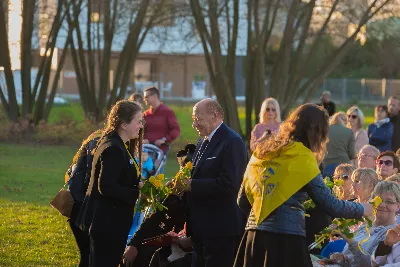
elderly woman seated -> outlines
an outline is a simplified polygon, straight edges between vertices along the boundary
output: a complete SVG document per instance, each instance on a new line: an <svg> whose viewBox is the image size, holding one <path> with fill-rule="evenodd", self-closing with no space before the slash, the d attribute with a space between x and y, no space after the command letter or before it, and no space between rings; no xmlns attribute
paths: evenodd
<svg viewBox="0 0 400 267"><path fill-rule="evenodd" d="M396 213L400 206L400 186L393 182L384 181L377 184L374 190L373 196L381 196L382 202L377 209L376 218L371 228L367 229L366 225L362 225L357 231L353 239L349 239L342 235L342 237L346 240L347 244L342 253L335 253L329 257L341 266L364 267L373 266L372 263L371 258L375 250L378 246L380 242L385 240L386 232L395 226ZM359 249L359 245L362 248L363 252ZM360 241L368 240L365 242L360 242Z"/></svg>

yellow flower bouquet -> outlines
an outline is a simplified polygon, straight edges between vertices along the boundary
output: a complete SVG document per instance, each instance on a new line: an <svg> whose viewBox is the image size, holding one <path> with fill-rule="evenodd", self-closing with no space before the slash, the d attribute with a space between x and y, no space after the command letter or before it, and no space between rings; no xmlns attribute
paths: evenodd
<svg viewBox="0 0 400 267"><path fill-rule="evenodd" d="M171 189L163 184L165 178L163 174L158 174L156 177L152 176L147 180L145 181L143 186L141 190L141 194L142 196L139 200L138 205L138 209L142 212L146 211L147 212L154 212L157 210L161 211L166 208L161 202L171 193Z"/></svg>

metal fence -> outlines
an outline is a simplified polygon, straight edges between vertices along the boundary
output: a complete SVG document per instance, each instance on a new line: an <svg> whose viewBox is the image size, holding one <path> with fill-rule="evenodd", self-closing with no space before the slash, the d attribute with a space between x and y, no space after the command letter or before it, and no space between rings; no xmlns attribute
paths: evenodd
<svg viewBox="0 0 400 267"><path fill-rule="evenodd" d="M318 99L323 91L330 91L332 99L336 102L342 103L355 102L369 102L373 103L378 102L386 102L390 96L400 95L400 80L374 79L353 79L339 78L337 79L325 79L321 86L313 95L313 99Z"/></svg>

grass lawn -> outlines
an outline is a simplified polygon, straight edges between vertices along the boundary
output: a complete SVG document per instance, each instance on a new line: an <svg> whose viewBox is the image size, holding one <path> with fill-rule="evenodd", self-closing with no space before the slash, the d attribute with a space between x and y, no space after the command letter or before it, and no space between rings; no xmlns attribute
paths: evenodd
<svg viewBox="0 0 400 267"><path fill-rule="evenodd" d="M49 146L27 145L0 143L0 266L10 267L15 266L78 266L78 250L74 242L73 237L65 218L57 213L58 212L49 206L49 202L63 185L64 173L69 165L74 154L79 146ZM196 142L198 138L197 134L191 127L191 106L177 106L171 105L177 115L181 128L181 135L179 143ZM81 107L76 104L55 106L50 116L50 123L62 119L72 119L79 122L83 122L83 113ZM166 169L166 177L172 177L178 168L174 155L180 147L176 146L171 150ZM366 124L372 123L372 108L362 107L366 116ZM244 125L244 108L239 108L239 116L243 127ZM338 107L341 111L346 108Z"/></svg>
<svg viewBox="0 0 400 267"><path fill-rule="evenodd" d="M49 206L49 202L63 185L64 173L78 147L58 146L32 146L9 144L0 144L0 266L10 267L15 266L78 266L78 251L65 217L59 215L57 211ZM171 177L176 171L178 166L173 157L170 157L166 169L166 177Z"/></svg>

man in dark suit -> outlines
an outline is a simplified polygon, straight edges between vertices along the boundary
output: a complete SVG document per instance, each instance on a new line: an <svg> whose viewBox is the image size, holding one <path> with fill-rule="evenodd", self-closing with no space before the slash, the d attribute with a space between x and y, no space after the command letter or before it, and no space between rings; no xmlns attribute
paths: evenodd
<svg viewBox="0 0 400 267"><path fill-rule="evenodd" d="M187 231L186 235L191 238L193 246L192 267L232 267L238 246L243 233L246 220L244 213L240 210L237 204L237 198L247 163L247 154L244 142L239 135L223 123L224 111L218 102L212 99L205 99L194 105L192 117L193 121L192 125L203 138L198 143L193 158L192 178L186 185L184 196L187 212L182 211L186 216ZM130 242L125 254L125 261L129 263L133 262L138 254L137 244ZM152 232L152 227L148 227L148 233ZM144 228L140 228L138 232L144 232Z"/></svg>
<svg viewBox="0 0 400 267"><path fill-rule="evenodd" d="M188 202L187 236L191 236L194 248L192 267L229 267L233 265L239 239L244 230L244 215L237 206L237 197L247 162L247 157L245 145L241 137L235 132L223 123L224 111L218 102L212 99L205 99L194 105L192 116L193 121L192 125L203 138L198 143L193 162L192 178L188 185L185 195Z"/></svg>

